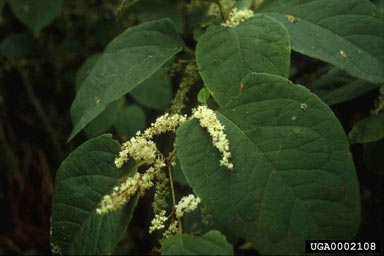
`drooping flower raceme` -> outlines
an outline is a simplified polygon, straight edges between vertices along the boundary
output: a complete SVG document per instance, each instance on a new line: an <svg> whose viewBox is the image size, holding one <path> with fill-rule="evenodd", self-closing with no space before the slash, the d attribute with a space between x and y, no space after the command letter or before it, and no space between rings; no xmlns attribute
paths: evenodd
<svg viewBox="0 0 384 256"><path fill-rule="evenodd" d="M233 168L233 164L229 161L231 154L229 151L229 143L224 132L224 126L220 122L217 117L214 111L210 109L205 106L199 106L198 108L193 110L193 117L199 119L201 126L207 128L208 131L212 138L213 144L222 154L222 158L220 161L220 165L226 167L230 170L234 169Z"/></svg>
<svg viewBox="0 0 384 256"><path fill-rule="evenodd" d="M163 237L166 238L172 235L174 235L178 233L179 231L178 224L177 226L178 222L177 220L175 221L173 221L169 226L167 230L163 233Z"/></svg>
<svg viewBox="0 0 384 256"><path fill-rule="evenodd" d="M138 172L133 177L129 177L118 186L114 187L112 194L104 196L99 207L95 210L99 214L105 214L111 211L117 210L121 208L124 204L128 202L131 196L135 194L138 188L140 182L141 176Z"/></svg>
<svg viewBox="0 0 384 256"><path fill-rule="evenodd" d="M163 234L163 237L166 238L177 233L179 230L177 225L178 223L184 215L184 214L192 211L196 209L201 200L199 197L195 197L195 195L191 194L190 195L183 197L178 203L175 207L176 216L176 220L171 223L168 228Z"/></svg>
<svg viewBox="0 0 384 256"><path fill-rule="evenodd" d="M180 219L183 217L184 213L187 213L196 209L198 204L202 201L200 199L199 197L196 197L192 194L189 195L184 197L178 202L178 203L175 208L176 210L176 216L179 220Z"/></svg>
<svg viewBox="0 0 384 256"><path fill-rule="evenodd" d="M254 16L254 15L253 11L249 9L239 10L237 8L233 8L229 15L229 19L226 22L222 23L222 26L227 27L235 27L246 20Z"/></svg>
<svg viewBox="0 0 384 256"><path fill-rule="evenodd" d="M160 116L143 134L137 132L136 136L123 144L119 157L115 159L115 164L118 169L131 158L140 163L145 164L150 166L144 174L136 173L134 177L128 177L119 185L114 188L112 194L104 196L99 207L96 211L99 214L105 214L111 211L120 209L124 204L128 202L131 197L137 193L142 196L146 191L154 185L153 180L156 178L162 177L163 181L168 179L160 174L162 171L161 169L166 166L164 158L157 148L155 142L151 140L155 135L159 135L168 131L173 131L184 122L186 121L187 117L185 116L176 114L171 116L167 114ZM161 195L165 194L162 190Z"/></svg>
<svg viewBox="0 0 384 256"><path fill-rule="evenodd" d="M143 174L137 173L132 177L126 177L123 182L114 188L112 193L103 197L99 207L95 210L99 214L105 214L111 211L120 209L123 205L129 201L131 197L137 194L141 196L149 189L154 186L154 180L157 180L156 185L155 200L153 204L155 215L150 231L163 228L163 224L166 220L165 213L165 208L167 207L166 198L168 194L166 186L168 179L162 169L166 166L164 157L159 151L155 143L152 139L153 137L169 131L174 131L187 120L187 116L178 114L170 115L167 113L157 118L151 126L142 133L137 131L137 135L123 144L120 154L115 160L115 165L119 168L130 159L135 160L140 165L144 164L150 166ZM200 106L196 109L194 109L192 117L199 119L201 126L207 129L212 138L213 144L222 154L220 165L232 170L234 165L229 161L231 154L229 151L229 143L224 132L224 127L218 119L214 111L204 106ZM183 213L195 209L200 200L192 195L182 199L176 207L176 219L182 218ZM171 224L167 232L170 234L177 230L177 225Z"/></svg>
<svg viewBox="0 0 384 256"><path fill-rule="evenodd" d="M171 104L170 111L172 114L181 113L181 112L185 106L185 102L188 101L187 94L190 90L192 86L195 82L199 80L200 76L198 70L198 69L195 63L188 63L185 68L185 76L181 82L179 86L179 88L174 99L172 100Z"/></svg>
<svg viewBox="0 0 384 256"><path fill-rule="evenodd" d="M165 227L164 222L169 218L165 217L166 210L162 210L159 214L155 215L154 219L152 220L151 225L149 229L149 233L151 234L154 230L158 230L163 228Z"/></svg>
<svg viewBox="0 0 384 256"><path fill-rule="evenodd" d="M123 163L128 161L130 156L132 158L137 162L145 161L144 162L149 165L154 164L157 160L161 161L159 155L160 155L155 143L151 139L155 136L169 131L173 131L184 122L185 122L187 118L186 115L182 115L176 114L171 116L167 113L158 118L149 128L145 130L143 134L137 131L136 137L131 138L131 139L123 144L119 157L115 159L115 163L116 167L120 168L123 164Z"/></svg>

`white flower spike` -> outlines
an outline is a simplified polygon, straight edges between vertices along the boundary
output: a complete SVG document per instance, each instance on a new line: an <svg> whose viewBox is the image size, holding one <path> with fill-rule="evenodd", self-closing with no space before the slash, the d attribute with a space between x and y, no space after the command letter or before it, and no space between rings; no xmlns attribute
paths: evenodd
<svg viewBox="0 0 384 256"><path fill-rule="evenodd" d="M199 106L198 108L193 110L193 117L194 117L200 120L200 126L207 128L208 131L212 138L213 144L222 154L222 158L220 161L220 165L225 167L230 170L233 170L233 164L229 160L231 154L229 151L229 143L224 132L224 126L220 122L217 117L214 111L210 109L205 106Z"/></svg>
<svg viewBox="0 0 384 256"><path fill-rule="evenodd" d="M224 23L221 24L222 26L227 27L235 27L246 20L254 16L254 14L252 10L248 9L241 10L237 10L237 8L233 8L229 15L229 19Z"/></svg>

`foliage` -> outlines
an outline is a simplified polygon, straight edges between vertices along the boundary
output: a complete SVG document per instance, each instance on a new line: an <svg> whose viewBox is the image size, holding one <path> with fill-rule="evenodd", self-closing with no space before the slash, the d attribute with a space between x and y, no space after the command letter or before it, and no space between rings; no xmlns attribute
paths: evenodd
<svg viewBox="0 0 384 256"><path fill-rule="evenodd" d="M86 43L99 45L92 50L84 50L82 62L69 77L75 95L70 95L71 106L57 111L72 120L72 132L65 131L71 152L65 159L60 155L52 203L50 227L50 246L53 254L76 255L132 254L136 252L133 233L128 231L130 223L140 227L140 238L151 242L142 254L154 253L166 255L241 255L250 243L254 253L270 255L303 255L306 240L345 240L357 238L362 219L360 189L350 145L363 143L364 160L369 168L382 175L382 171L370 163L378 160L373 149L380 146L384 137L383 101L384 69L384 15L380 1L356 0L283 0L251 1L247 0L191 1L160 0L110 1L94 8L110 14L99 19L89 14L80 26L73 22L67 8L73 4L75 10L83 8L85 3L66 3L60 0L8 0L0 1L0 15L4 8L11 10L15 18L30 31L10 31L0 42L0 50L5 70L17 70L55 149L60 154L63 141L58 135L28 81L42 66L36 65L40 53L45 54L43 40L50 29L64 27L66 32L64 42L53 51L56 59L73 58L79 54L71 51L83 43L74 34L78 26L82 29L95 26L94 38ZM340 116L339 104L349 104L368 96L365 113L346 124ZM57 77L66 67L64 63L52 61Z"/></svg>

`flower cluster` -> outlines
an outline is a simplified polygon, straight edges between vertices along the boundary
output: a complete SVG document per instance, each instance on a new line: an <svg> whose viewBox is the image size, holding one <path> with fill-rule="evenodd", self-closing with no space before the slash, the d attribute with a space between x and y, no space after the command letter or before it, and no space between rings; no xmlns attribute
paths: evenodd
<svg viewBox="0 0 384 256"><path fill-rule="evenodd" d="M384 87L383 85L380 89L380 94L378 98L375 102L375 107L372 111L371 109L371 114L373 115L377 115L384 110Z"/></svg>
<svg viewBox="0 0 384 256"><path fill-rule="evenodd" d="M117 210L121 208L125 203L129 201L130 197L135 194L138 188L140 181L141 176L138 172L133 177L129 177L123 182L118 186L114 187L111 195L105 195L102 200L100 204L99 208L96 209L97 214L105 214L111 211Z"/></svg>
<svg viewBox="0 0 384 256"><path fill-rule="evenodd" d="M183 197L178 203L175 207L176 211L176 220L175 220L171 223L170 224L167 230L163 233L163 237L166 238L171 235L172 235L176 234L179 230L177 225L178 223L184 215L184 213L187 213L192 211L196 209L198 205L201 201L199 197L195 197L192 193L190 195ZM165 212L161 212L160 214L156 215L152 222L149 233L151 233L155 230L164 228L164 223L167 219L165 216L164 218Z"/></svg>
<svg viewBox="0 0 384 256"><path fill-rule="evenodd" d="M182 109L185 107L185 103L188 99L187 94L190 90L192 85L200 78L199 74L198 69L195 63L188 63L185 68L185 76L181 82L179 86L179 88L174 99L172 100L171 105L170 112L174 114L179 113L181 113Z"/></svg>
<svg viewBox="0 0 384 256"><path fill-rule="evenodd" d="M115 159L115 164L117 168L121 168L124 162L128 162L130 156L137 162L143 161L146 163L151 164L155 162L158 151L155 143L147 138L141 136L140 132L137 132L136 137L132 137L130 141L125 142L122 147L122 149L119 154L119 157Z"/></svg>
<svg viewBox="0 0 384 256"><path fill-rule="evenodd" d="M175 208L176 210L176 215L177 219L181 219L183 217L184 213L187 213L196 209L198 204L202 201L200 199L199 197L196 197L192 194L191 193L190 195L183 197L176 206Z"/></svg>
<svg viewBox="0 0 384 256"><path fill-rule="evenodd" d="M178 221L173 221L169 226L167 230L163 233L163 237L166 238L173 235L177 234L179 230L177 225L178 223Z"/></svg>
<svg viewBox="0 0 384 256"><path fill-rule="evenodd" d="M229 151L229 143L224 132L224 125L221 124L216 115L214 111L210 109L205 106L199 106L198 108L193 110L193 117L199 119L201 126L207 128L209 133L211 136L213 141L213 145L222 153L222 158L220 161L220 165L226 167L230 170L234 169L233 168L233 164L229 161L230 156L231 158L231 154Z"/></svg>
<svg viewBox="0 0 384 256"><path fill-rule="evenodd" d="M171 116L167 113L160 117L147 129L143 133L137 132L136 136L123 144L119 157L115 159L115 164L118 169L131 158L139 163L148 165L150 166L144 174L137 173L132 177L128 177L119 185L114 188L112 194L104 196L97 211L98 214L104 214L114 210L120 209L124 204L128 202L131 197L137 193L141 196L150 188L154 185L153 181L155 178L158 180L156 188L155 200L158 206L157 208L166 207L166 202L165 198L167 195L164 188L165 184L168 180L161 169L166 166L163 155L159 152L154 141L150 140L155 136L168 131L173 131L184 122L188 119L184 116L176 114Z"/></svg>
<svg viewBox="0 0 384 256"><path fill-rule="evenodd" d="M105 214L111 211L117 210L121 208L124 204L128 202L131 197L137 193L142 196L149 188L153 187L153 180L156 174L156 170L151 166L144 174L137 173L132 177L126 177L125 181L118 185L113 188L112 194L104 196L100 204L100 207L95 210L99 214Z"/></svg>
<svg viewBox="0 0 384 256"><path fill-rule="evenodd" d="M169 218L165 217L166 210L162 210L158 215L157 213L151 223L149 230L150 235L154 230L158 230L164 228L164 222Z"/></svg>
<svg viewBox="0 0 384 256"><path fill-rule="evenodd" d="M237 8L233 8L229 15L230 16L228 20L224 23L222 23L222 26L227 27L235 27L246 20L254 16L254 14L252 10L248 9L241 10L237 10Z"/></svg>
<svg viewBox="0 0 384 256"><path fill-rule="evenodd" d="M155 123L152 123L150 127L146 130L145 131L143 135L148 138L152 138L152 137L169 131L173 131L173 132L182 124L187 120L187 116L185 115L173 114L175 115L170 115L167 113L162 116L156 119Z"/></svg>
<svg viewBox="0 0 384 256"><path fill-rule="evenodd" d="M167 198L169 194L169 181L165 173L166 172L159 172L156 178L157 180L155 188L154 200L152 204L155 214L159 214L162 210L167 208Z"/></svg>
<svg viewBox="0 0 384 256"><path fill-rule="evenodd" d="M137 162L143 161L149 165L154 164L158 167L166 166L160 154L159 153L155 143L151 139L155 136L169 131L173 131L184 122L187 120L186 115L180 115L176 114L171 116L167 113L158 118L149 128L145 130L142 135L140 131L136 133L136 137L131 138L131 139L123 144L119 157L115 159L115 163L116 167L120 168L123 164L129 160L129 156Z"/></svg>

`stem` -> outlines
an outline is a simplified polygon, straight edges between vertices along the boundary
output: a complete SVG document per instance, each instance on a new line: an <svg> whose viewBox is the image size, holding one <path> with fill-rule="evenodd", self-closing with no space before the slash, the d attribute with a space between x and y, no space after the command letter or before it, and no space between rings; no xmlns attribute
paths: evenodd
<svg viewBox="0 0 384 256"><path fill-rule="evenodd" d="M193 56L194 57L195 56L195 52L191 49L185 45L184 46L184 51L189 54Z"/></svg>
<svg viewBox="0 0 384 256"><path fill-rule="evenodd" d="M175 194L174 189L172 176L171 169L171 168L168 164L168 171L169 175L170 183L172 198L173 204L175 208L176 205Z"/></svg>
<svg viewBox="0 0 384 256"><path fill-rule="evenodd" d="M172 198L173 202L173 206L175 209L176 205L175 195L174 188L172 175L171 168L171 167L168 163L168 170L170 183ZM179 232L181 236L182 233L182 224L180 220L178 220L179 224Z"/></svg>
<svg viewBox="0 0 384 256"><path fill-rule="evenodd" d="M172 160L176 153L176 148L174 148L172 152L170 152L166 160L168 165L171 165Z"/></svg>
<svg viewBox="0 0 384 256"><path fill-rule="evenodd" d="M219 7L220 12L222 20L225 21L225 16L221 5L219 1L220 0L216 0L216 3Z"/></svg>
<svg viewBox="0 0 384 256"><path fill-rule="evenodd" d="M146 163L145 161L140 161L142 162L137 163L133 168L137 170L138 168Z"/></svg>

